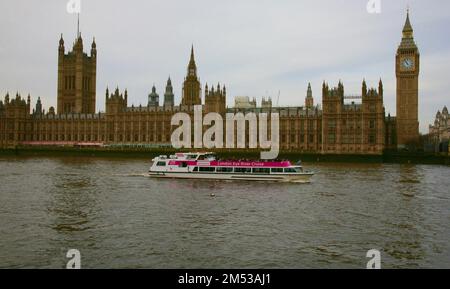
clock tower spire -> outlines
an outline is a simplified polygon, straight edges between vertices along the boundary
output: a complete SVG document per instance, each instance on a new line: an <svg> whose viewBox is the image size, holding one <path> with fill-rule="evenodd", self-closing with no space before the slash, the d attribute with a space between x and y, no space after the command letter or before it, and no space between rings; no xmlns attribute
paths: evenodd
<svg viewBox="0 0 450 289"><path fill-rule="evenodd" d="M401 149L413 146L418 143L419 137L418 104L419 79L420 63L420 54L414 39L413 29L410 20L409 8L407 14L406 21L402 32L403 36L396 55L396 67L397 89L396 103L397 115L397 146Z"/></svg>

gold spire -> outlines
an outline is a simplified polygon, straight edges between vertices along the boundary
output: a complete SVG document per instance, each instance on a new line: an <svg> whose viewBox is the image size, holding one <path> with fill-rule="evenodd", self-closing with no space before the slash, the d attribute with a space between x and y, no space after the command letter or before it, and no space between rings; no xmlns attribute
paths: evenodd
<svg viewBox="0 0 450 289"><path fill-rule="evenodd" d="M403 33L405 37L412 37L413 33L413 29L411 23L410 24L409 11L409 7L407 11L407 16L405 24L403 29Z"/></svg>
<svg viewBox="0 0 450 289"><path fill-rule="evenodd" d="M410 21L410 17L409 8L407 10L407 15L406 19L405 24L402 31L403 36L399 48L406 49L417 49L417 47L415 43L413 33L413 29Z"/></svg>

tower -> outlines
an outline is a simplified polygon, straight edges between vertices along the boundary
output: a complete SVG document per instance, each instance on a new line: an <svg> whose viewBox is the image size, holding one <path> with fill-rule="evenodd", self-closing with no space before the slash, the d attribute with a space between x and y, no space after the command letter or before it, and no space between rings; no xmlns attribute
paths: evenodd
<svg viewBox="0 0 450 289"><path fill-rule="evenodd" d="M194 50L192 45L190 60L187 71L187 75L183 84L182 105L191 106L198 105L202 105L201 94L201 85L199 80L197 76L197 69L194 56Z"/></svg>
<svg viewBox="0 0 450 289"><path fill-rule="evenodd" d="M309 82L308 86L307 95L305 99L305 107L309 109L312 109L314 106L314 100L313 98L311 85Z"/></svg>
<svg viewBox="0 0 450 289"><path fill-rule="evenodd" d="M343 111L344 103L344 86L340 80L338 86L331 89L328 84L324 82L322 88L322 103L323 107L322 124L323 131L322 132L322 153L334 153L337 149L337 147L341 140L340 138L341 134L341 116Z"/></svg>
<svg viewBox="0 0 450 289"><path fill-rule="evenodd" d="M58 114L65 113L95 113L96 95L96 75L97 53L95 38L92 43L90 56L83 52L83 41L80 33L78 33L73 49L66 54L65 51L64 41L62 35L59 42L58 56L57 111Z"/></svg>
<svg viewBox="0 0 450 289"><path fill-rule="evenodd" d="M210 90L207 84L206 83L205 90L205 113L208 113L213 112L218 113L222 115L225 115L226 111L226 87L224 86L221 88L220 84L218 84L216 89L215 90L213 85Z"/></svg>
<svg viewBox="0 0 450 289"><path fill-rule="evenodd" d="M120 113L124 112L127 107L128 94L126 89L125 88L124 94L121 94L118 87L117 87L114 93L110 93L108 87L106 90L105 104L106 112L107 115L116 115Z"/></svg>
<svg viewBox="0 0 450 289"><path fill-rule="evenodd" d="M164 106L167 107L173 107L174 105L174 98L173 87L171 81L171 79L170 76L167 82L166 88L164 96Z"/></svg>
<svg viewBox="0 0 450 289"><path fill-rule="evenodd" d="M408 10L406 21L403 30L403 35L402 40L398 48L396 56L397 98L396 96L397 122L397 144L398 148L404 148L410 145L417 143L419 139L418 102L419 77L420 65L420 56L418 48L415 43L413 33L413 29L411 25Z"/></svg>
<svg viewBox="0 0 450 289"><path fill-rule="evenodd" d="M159 105L159 95L156 91L156 87L153 85L151 94L149 94L148 99L148 106L151 107L158 107Z"/></svg>

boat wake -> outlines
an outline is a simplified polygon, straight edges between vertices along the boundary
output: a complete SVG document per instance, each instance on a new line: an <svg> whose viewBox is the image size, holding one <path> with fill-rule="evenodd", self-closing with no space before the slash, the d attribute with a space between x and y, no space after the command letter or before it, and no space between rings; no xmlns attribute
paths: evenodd
<svg viewBox="0 0 450 289"><path fill-rule="evenodd" d="M115 176L122 177L149 177L149 173L131 173L127 174L115 174Z"/></svg>

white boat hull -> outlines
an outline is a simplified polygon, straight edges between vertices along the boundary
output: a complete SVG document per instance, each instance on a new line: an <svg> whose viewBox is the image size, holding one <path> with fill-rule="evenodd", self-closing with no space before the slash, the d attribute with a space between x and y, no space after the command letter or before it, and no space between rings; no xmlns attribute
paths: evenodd
<svg viewBox="0 0 450 289"><path fill-rule="evenodd" d="M149 172L150 177L158 178L191 179L200 179L223 180L234 180L257 181L286 182L309 183L313 173L291 174L266 174L262 175L252 174L231 174L209 173L183 172Z"/></svg>

